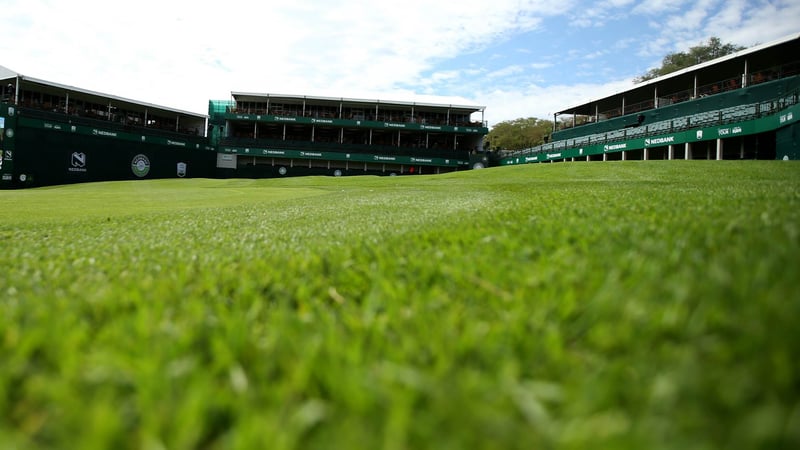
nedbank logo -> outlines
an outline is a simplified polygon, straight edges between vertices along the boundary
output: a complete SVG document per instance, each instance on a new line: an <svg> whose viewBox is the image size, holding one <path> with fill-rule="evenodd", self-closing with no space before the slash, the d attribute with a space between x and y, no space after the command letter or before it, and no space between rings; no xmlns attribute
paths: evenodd
<svg viewBox="0 0 800 450"><path fill-rule="evenodd" d="M68 168L68 171L73 172L86 172L87 170L86 168L87 158L86 154L82 152L72 152L70 160L71 167Z"/></svg>
<svg viewBox="0 0 800 450"><path fill-rule="evenodd" d="M672 136L666 136L668 137L652 138L646 138L645 141L645 146L664 144L674 143L676 137Z"/></svg>
<svg viewBox="0 0 800 450"><path fill-rule="evenodd" d="M85 167L86 163L86 157L85 153L79 152L73 152L71 156L71 161L72 167L78 168L82 168Z"/></svg>
<svg viewBox="0 0 800 450"><path fill-rule="evenodd" d="M150 168L150 162L148 158L143 154L139 154L133 157L131 166L133 173L138 177L142 177L146 176L149 172Z"/></svg>

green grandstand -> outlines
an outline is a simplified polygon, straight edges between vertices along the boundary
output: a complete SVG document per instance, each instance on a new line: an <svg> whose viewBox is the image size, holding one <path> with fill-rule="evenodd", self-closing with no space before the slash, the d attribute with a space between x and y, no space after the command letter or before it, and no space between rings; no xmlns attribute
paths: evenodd
<svg viewBox="0 0 800 450"><path fill-rule="evenodd" d="M205 136L207 116L35 78L15 72L0 66L0 175L0 188L16 188L87 182L155 178L214 177L215 148L209 146Z"/></svg>
<svg viewBox="0 0 800 450"><path fill-rule="evenodd" d="M544 162L673 159L773 159L800 160L800 127L797 122L800 115L800 60L786 58L800 54L800 35L794 35L780 40L748 49L639 84L626 91L584 103L555 113L554 123L561 126L554 130L550 142L536 147L504 153L500 161L502 165Z"/></svg>
<svg viewBox="0 0 800 450"><path fill-rule="evenodd" d="M306 175L348 175L371 174L382 175L437 174L485 166L487 162L483 150L483 137L489 132L482 115L486 107L408 102L233 92L231 101L209 101L210 140L218 149L217 169L222 177L260 177Z"/></svg>

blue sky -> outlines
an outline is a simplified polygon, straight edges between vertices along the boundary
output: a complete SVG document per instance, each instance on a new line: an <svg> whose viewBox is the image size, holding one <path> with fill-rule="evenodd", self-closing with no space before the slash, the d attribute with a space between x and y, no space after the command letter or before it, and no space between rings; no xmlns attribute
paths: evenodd
<svg viewBox="0 0 800 450"><path fill-rule="evenodd" d="M227 1L140 0L125 3L102 0L0 0L0 64L28 76L205 114L208 99L226 99L234 91L448 103L486 106L485 119L491 124L520 117L552 118L554 112L593 98L623 90L631 85L633 78L658 65L666 53L685 50L714 36L747 47L800 32L800 0L608 0L600 1L486 0L377 2L373 0Z"/></svg>

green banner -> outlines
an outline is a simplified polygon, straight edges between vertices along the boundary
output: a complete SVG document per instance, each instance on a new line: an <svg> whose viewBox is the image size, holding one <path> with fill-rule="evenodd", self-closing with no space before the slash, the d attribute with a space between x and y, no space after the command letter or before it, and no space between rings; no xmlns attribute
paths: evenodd
<svg viewBox="0 0 800 450"><path fill-rule="evenodd" d="M209 145L205 138L196 138L166 137L143 133L126 132L113 130L105 128L72 124L47 120L24 117L19 117L18 122L18 126L36 129L43 129L53 131L93 136L104 138L132 141L191 149L214 151L214 147Z"/></svg>
<svg viewBox="0 0 800 450"><path fill-rule="evenodd" d="M283 158L292 159L308 159L361 162L435 166L449 166L453 167L470 165L468 160L441 158L431 158L400 155L387 155L352 153L333 152L307 151L273 148L220 147L219 152L246 156Z"/></svg>
<svg viewBox="0 0 800 450"><path fill-rule="evenodd" d="M301 124L323 126L346 127L381 129L391 129L415 131L440 132L474 134L485 134L489 132L487 127L450 126L442 125L432 125L416 123L368 121L364 120L333 119L325 118L315 118L292 116L262 115L250 114L225 113L224 118L230 120L243 120L273 123L278 123Z"/></svg>

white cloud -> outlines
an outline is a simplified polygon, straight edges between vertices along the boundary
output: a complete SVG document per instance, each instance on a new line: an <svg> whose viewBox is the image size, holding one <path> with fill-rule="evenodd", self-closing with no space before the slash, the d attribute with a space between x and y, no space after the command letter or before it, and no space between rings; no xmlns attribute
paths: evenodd
<svg viewBox="0 0 800 450"><path fill-rule="evenodd" d="M666 12L679 10L684 4L689 3L689 0L645 0L633 8L633 13L638 14L645 14L654 15L661 14Z"/></svg>
<svg viewBox="0 0 800 450"><path fill-rule="evenodd" d="M740 45L749 46L768 42L792 34L800 33L800 24L798 20L800 16L800 3L796 0L785 0L781 1L744 2L736 8L740 19L738 23L730 16L722 15L712 18L709 24L710 33L721 38L725 42L732 42Z"/></svg>
<svg viewBox="0 0 800 450"><path fill-rule="evenodd" d="M625 79L609 83L585 83L574 85L542 85L530 84L518 90L498 89L478 93L477 97L482 104L493 105L486 112L486 119L491 127L499 122L519 118L533 117L552 120L554 113L603 96L623 91L631 86L633 79Z"/></svg>
<svg viewBox="0 0 800 450"><path fill-rule="evenodd" d="M486 78L490 79L495 78L501 78L508 77L512 75L516 75L525 72L525 68L520 65L510 65L512 66L507 66L487 74Z"/></svg>
<svg viewBox="0 0 800 450"><path fill-rule="evenodd" d="M607 0L602 4L604 8L622 8L632 4L636 1L634 0Z"/></svg>
<svg viewBox="0 0 800 450"><path fill-rule="evenodd" d="M723 8L720 8L718 12L709 18L707 29L712 35L717 36L724 34L729 30L739 27L742 21L747 5L747 0L728 0Z"/></svg>
<svg viewBox="0 0 800 450"><path fill-rule="evenodd" d="M379 92L392 96L396 84L414 79L436 61L474 50L506 35L537 27L549 4L541 0L521 1L497 0L488 9L482 0L462 0L458 4L408 0L401 5L367 0L286 2L279 3L237 0L225 2L141 0L123 3L88 0L57 2L45 0L13 0L4 6L0 23L2 64L32 76L138 99L203 112L209 98L227 98L231 90L350 96Z"/></svg>
<svg viewBox="0 0 800 450"><path fill-rule="evenodd" d="M716 3L714 0L701 0L691 5L690 9L681 14L672 16L666 21L664 29L669 29L672 33L676 32L680 33L686 30L703 30L704 21Z"/></svg>

